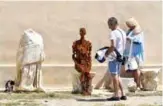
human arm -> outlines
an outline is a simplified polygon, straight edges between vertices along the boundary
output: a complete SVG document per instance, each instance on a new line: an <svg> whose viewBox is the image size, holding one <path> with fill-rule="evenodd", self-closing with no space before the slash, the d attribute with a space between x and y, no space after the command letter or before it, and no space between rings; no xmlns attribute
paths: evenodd
<svg viewBox="0 0 163 106"><path fill-rule="evenodd" d="M76 55L76 42L74 42L72 46L72 59L75 63L76 61L76 57L75 59Z"/></svg>
<svg viewBox="0 0 163 106"><path fill-rule="evenodd" d="M128 36L127 39L128 41L132 41L134 44L138 44L142 43L142 38L143 40L142 36L143 38L142 32L137 34L136 34L133 36Z"/></svg>
<svg viewBox="0 0 163 106"><path fill-rule="evenodd" d="M114 46L114 42L116 39L114 34L112 32L110 35L110 43L111 41L110 46L106 52L105 56L107 57L110 53L114 51L115 47Z"/></svg>

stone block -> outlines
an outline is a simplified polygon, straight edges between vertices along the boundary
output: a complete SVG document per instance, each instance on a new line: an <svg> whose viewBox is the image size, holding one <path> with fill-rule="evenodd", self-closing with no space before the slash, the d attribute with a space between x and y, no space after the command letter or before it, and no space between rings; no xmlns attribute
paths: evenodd
<svg viewBox="0 0 163 106"><path fill-rule="evenodd" d="M147 69L141 69L141 83L144 90L146 90L151 91L156 90L159 83L159 78L158 78L160 70L162 69L158 68L147 68L149 69L145 68Z"/></svg>

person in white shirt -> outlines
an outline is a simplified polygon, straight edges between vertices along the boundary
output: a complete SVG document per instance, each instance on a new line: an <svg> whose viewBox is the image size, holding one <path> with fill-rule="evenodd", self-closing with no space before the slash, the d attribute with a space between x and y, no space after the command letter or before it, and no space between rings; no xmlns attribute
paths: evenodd
<svg viewBox="0 0 163 106"><path fill-rule="evenodd" d="M108 23L109 29L111 29L112 30L110 34L111 45L108 51L107 53L106 51L106 57L116 49L121 55L123 58L123 53L125 48L126 42L126 34L123 30L119 28L117 19L114 17L112 17L108 19ZM114 96L110 98L108 98L109 102L110 100L113 101L126 100L127 98L124 94L122 86L122 83L120 78L120 74L121 66L122 62L120 62L116 59L112 59L114 60L109 60L108 65L108 67L112 77L114 89ZM120 96L118 92L120 87L121 94Z"/></svg>

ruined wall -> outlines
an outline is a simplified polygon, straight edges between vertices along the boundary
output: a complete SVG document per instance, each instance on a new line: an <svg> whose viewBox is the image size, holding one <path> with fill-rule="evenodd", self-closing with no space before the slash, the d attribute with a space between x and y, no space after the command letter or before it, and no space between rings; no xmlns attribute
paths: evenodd
<svg viewBox="0 0 163 106"><path fill-rule="evenodd" d="M71 53L71 46L73 41L79 38L79 27L86 27L87 31L87 38L91 41L93 46L92 57L94 57L95 51L102 46L109 45L109 30L107 25L107 21L109 17L114 16L119 20L120 26L126 30L126 27L124 23L128 18L132 16L136 18L139 22L143 29L145 34L145 57L146 59L145 64L161 64L162 54L161 44L162 42L162 29L161 22L162 24L161 6L162 8L161 2L144 2L137 1L133 2L120 2L118 1L114 2L110 1L106 2L99 2L95 1L85 2L84 1L80 2L67 2L69 1L61 2L42 2L36 1L34 2L28 1L24 2L0 2L0 65L5 64L15 64L15 58L17 47L18 49L19 40L24 30L28 28L32 28L41 34L42 34L44 40L46 57L45 64L72 64ZM43 81L45 86L71 86L71 71L75 71L73 67L43 67ZM0 66L0 88L4 86L5 81L10 79L14 79L16 75L16 71L15 67L4 67ZM107 69L107 67L94 67L91 69L97 73L93 81L94 85L101 78ZM97 63L93 58L93 64ZM161 80L161 73L160 78Z"/></svg>
<svg viewBox="0 0 163 106"><path fill-rule="evenodd" d="M91 41L93 45L93 49L92 56L93 57L96 50L100 47L105 45L109 45L109 39L108 35L111 30L108 30L107 21L108 17L114 16L117 17L122 28L127 29L124 23L129 17L134 16L138 20L142 27L144 31L145 35L145 52L146 64L160 64L162 55L161 44L162 40L161 38L162 32L162 28L161 24L162 20L161 11L161 2L143 2L137 1L133 2L129 1L123 2L111 2L113 1L103 2L87 2L81 1L83 2L74 1L70 2L66 1L58 2L57 1L51 2L41 2L37 1L33 2L29 1L27 2L0 2L0 64L6 64L15 63L15 56L19 41L20 38L24 30L28 28L32 28L38 32L43 35L45 46L45 50L47 57L45 63L64 64L72 64L71 55L71 46L73 41L79 38L78 31L80 27L86 27L87 31L87 38ZM97 63L94 59L92 63Z"/></svg>

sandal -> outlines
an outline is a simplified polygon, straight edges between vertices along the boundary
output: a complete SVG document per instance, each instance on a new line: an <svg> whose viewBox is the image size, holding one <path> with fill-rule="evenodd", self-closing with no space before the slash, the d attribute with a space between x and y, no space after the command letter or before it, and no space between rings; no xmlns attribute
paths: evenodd
<svg viewBox="0 0 163 106"><path fill-rule="evenodd" d="M107 99L109 101L120 101L120 98L118 97L112 97Z"/></svg>
<svg viewBox="0 0 163 106"><path fill-rule="evenodd" d="M119 99L123 100L127 100L127 96L121 96L121 98Z"/></svg>

